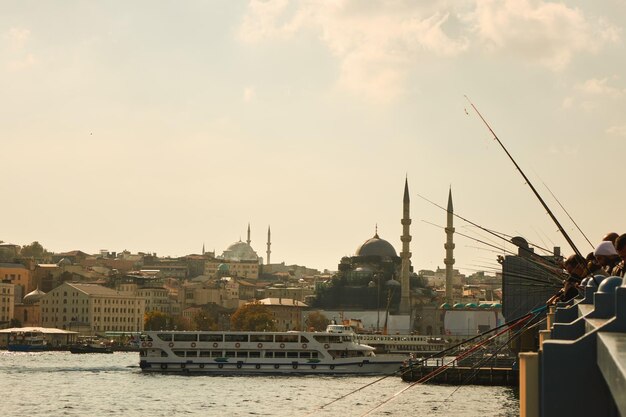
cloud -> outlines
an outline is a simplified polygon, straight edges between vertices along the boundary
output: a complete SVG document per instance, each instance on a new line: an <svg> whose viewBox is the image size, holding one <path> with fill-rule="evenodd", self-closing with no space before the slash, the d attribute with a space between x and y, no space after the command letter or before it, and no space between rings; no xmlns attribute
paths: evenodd
<svg viewBox="0 0 626 417"><path fill-rule="evenodd" d="M592 21L579 9L560 3L552 3L542 0L461 0L454 2L443 0L416 2L412 0L383 0L376 2L357 0L314 1L310 0L250 0L239 30L239 40L248 43L257 43L271 40L284 42L305 33L318 37L338 61L337 85L341 88L370 97L375 100L392 100L406 90L407 76L432 59L453 59L466 53L512 55L526 63L543 66L553 71L563 70L577 54L597 52L604 44L619 41L620 30L603 19Z"/></svg>
<svg viewBox="0 0 626 417"><path fill-rule="evenodd" d="M626 125L617 125L609 127L606 130L607 135L616 136L626 137Z"/></svg>
<svg viewBox="0 0 626 417"><path fill-rule="evenodd" d="M601 79L593 78L575 86L575 89L585 94L599 96L605 96L613 98L617 98L622 97L626 93L626 89L622 89L614 87L608 85L610 79L606 78Z"/></svg>
<svg viewBox="0 0 626 417"><path fill-rule="evenodd" d="M3 36L8 49L13 52L21 50L24 48L29 39L31 34L30 30L22 28L14 28L9 29Z"/></svg>
<svg viewBox="0 0 626 417"><path fill-rule="evenodd" d="M450 12L426 10L410 1L385 1L373 4L356 0L341 0L333 2L316 2L302 1L291 4L286 0L268 1L252 0L239 30L240 39L245 42L255 43L270 39L285 40L302 32L309 31L317 35L339 61L340 74L337 81L339 87L365 95L375 100L389 101L403 92L408 73L419 63L421 57L428 54L444 57L453 57L465 51L469 41L462 36L455 38L448 34L443 27L453 24Z"/></svg>
<svg viewBox="0 0 626 417"><path fill-rule="evenodd" d="M562 105L563 109L573 109L578 108L587 112L591 112L610 105L614 105L626 96L626 88L616 87L610 84L620 79L614 75L613 77L597 78L592 78L577 84L572 89L572 93L563 100Z"/></svg>
<svg viewBox="0 0 626 417"><path fill-rule="evenodd" d="M580 9L569 7L562 3L552 3L540 0L477 0L474 12L469 15L468 22L472 24L478 40L487 51L510 53L555 71L563 70L578 53L592 53L598 51L605 43L616 42L619 38L619 29L609 24L606 20L590 21Z"/></svg>
<svg viewBox="0 0 626 417"><path fill-rule="evenodd" d="M31 34L30 30L22 28L14 28L9 29L2 37L4 46L0 59L5 62L4 66L10 71L18 71L35 65L37 61L34 55L26 50Z"/></svg>

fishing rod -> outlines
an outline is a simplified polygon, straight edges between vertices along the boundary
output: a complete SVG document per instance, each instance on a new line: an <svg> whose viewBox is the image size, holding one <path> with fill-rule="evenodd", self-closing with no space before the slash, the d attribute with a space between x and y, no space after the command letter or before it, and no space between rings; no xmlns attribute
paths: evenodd
<svg viewBox="0 0 626 417"><path fill-rule="evenodd" d="M466 94L465 97L471 106L486 126L501 147L507 155L533 192L553 221L570 246L578 256L582 256L580 252L570 237L537 191L532 183L525 174L503 144L495 132L476 107Z"/></svg>
<svg viewBox="0 0 626 417"><path fill-rule="evenodd" d="M443 400L442 399L442 404L449 400L460 388L464 386L476 376L480 370L483 365L496 358L496 355L506 346L512 341L516 338L520 337L522 333L526 331L531 329L542 322L547 319L544 316L544 318L535 323L531 325L534 318L531 318L522 328L517 331L511 336L493 352L491 357L486 357L477 363L472 366L473 372L467 377Z"/></svg>
<svg viewBox="0 0 626 417"><path fill-rule="evenodd" d="M592 243L581 229L576 222L562 204L545 182L541 180L543 184L565 213L578 230L590 245L592 249L596 249Z"/></svg>
<svg viewBox="0 0 626 417"><path fill-rule="evenodd" d="M534 256L526 258L526 259L545 271L554 276L559 276L558 270L553 269L555 265L551 263L539 255L536 254L528 249L524 248L519 249L524 249ZM518 254L504 248L494 245L484 241L465 234L458 232L454 232L459 235L465 237L493 248L498 249L506 253L513 255L517 255ZM422 219L422 222L432 225L436 227L443 228L443 227L431 222Z"/></svg>
<svg viewBox="0 0 626 417"><path fill-rule="evenodd" d="M469 350L463 354L459 355L456 360L457 360L470 354L489 341L502 334L510 330L510 327L513 327L519 324L520 322L525 321L532 317L537 313L540 313L548 307L543 306L528 313L507 328L501 331L487 339L476 344ZM413 382L408 386L396 393L394 395L360 416L365 417L384 405L398 397L399 395L418 384L426 381L444 371L438 371L442 368L446 368L451 364L449 363L421 378L417 381ZM425 378L430 376L430 378Z"/></svg>
<svg viewBox="0 0 626 417"><path fill-rule="evenodd" d="M385 379L398 374L403 375L411 370L412 367L438 357L439 356L457 349L467 343L471 342L519 321L525 318L529 313L502 324L475 336L472 337L443 350L431 354L424 358L423 358L412 364L404 370L401 369L393 372L365 385L345 394L329 402L317 407L305 416L312 415L315 411L320 410L361 390L377 383Z"/></svg>

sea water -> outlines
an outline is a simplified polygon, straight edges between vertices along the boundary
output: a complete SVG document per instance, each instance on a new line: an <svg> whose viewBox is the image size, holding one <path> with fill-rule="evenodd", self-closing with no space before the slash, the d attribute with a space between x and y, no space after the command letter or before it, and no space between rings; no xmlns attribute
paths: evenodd
<svg viewBox="0 0 626 417"><path fill-rule="evenodd" d="M410 385L398 377L262 376L201 376L145 374L138 368L139 353L89 354L72 354L64 352L18 353L0 351L0 415L7 416L122 416L128 417L161 416L327 416L388 416L392 415L439 416L457 415L470 416L517 416L519 405L515 390L507 387L416 385L399 393Z"/></svg>

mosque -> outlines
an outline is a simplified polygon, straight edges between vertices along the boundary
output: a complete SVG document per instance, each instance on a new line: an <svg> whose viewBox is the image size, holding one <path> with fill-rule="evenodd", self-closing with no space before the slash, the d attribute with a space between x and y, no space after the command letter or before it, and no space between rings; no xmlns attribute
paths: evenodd
<svg viewBox="0 0 626 417"><path fill-rule="evenodd" d="M250 231L250 226L248 223L247 238L246 243L240 240L229 245L223 252L221 256L215 256L211 255L205 263L204 275L213 278L219 276L230 275L250 279L258 279L260 266L264 261L251 246ZM203 246L203 255L206 253ZM268 249L269 247L269 239L268 241Z"/></svg>
<svg viewBox="0 0 626 417"><path fill-rule="evenodd" d="M408 184L408 179L405 179L403 202L403 216L401 220L403 231L401 238L402 250L399 256L392 244L379 236L377 227L373 237L367 240L357 248L354 256L342 258L339 264L337 277L325 288L319 288L316 306L327 309L339 308L362 309L378 309L382 306L389 307L390 311L402 314L410 314L411 307L409 294L410 288L410 278L413 273L413 269L410 262L411 255L410 246L411 237L410 232L410 202Z"/></svg>

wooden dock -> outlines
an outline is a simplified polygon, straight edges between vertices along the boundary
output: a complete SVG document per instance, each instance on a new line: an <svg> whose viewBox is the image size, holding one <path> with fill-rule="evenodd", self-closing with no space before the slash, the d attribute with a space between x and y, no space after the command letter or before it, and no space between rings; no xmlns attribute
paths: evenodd
<svg viewBox="0 0 626 417"><path fill-rule="evenodd" d="M487 367L475 368L464 366L450 366L426 382L431 384L470 385L509 386L519 386L519 370L508 367ZM401 375L402 379L407 382L414 382L419 380L430 373L440 369L438 366L408 366L402 368Z"/></svg>

